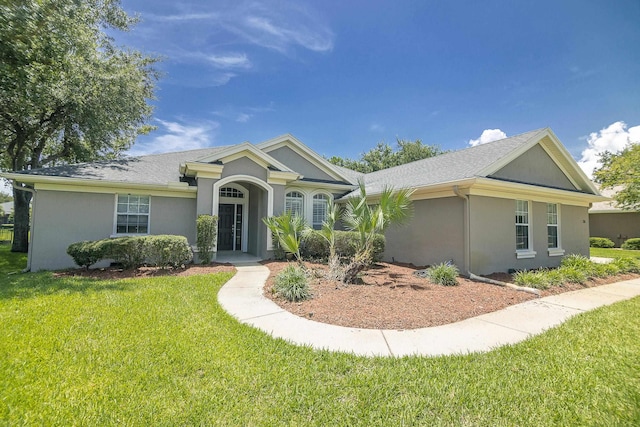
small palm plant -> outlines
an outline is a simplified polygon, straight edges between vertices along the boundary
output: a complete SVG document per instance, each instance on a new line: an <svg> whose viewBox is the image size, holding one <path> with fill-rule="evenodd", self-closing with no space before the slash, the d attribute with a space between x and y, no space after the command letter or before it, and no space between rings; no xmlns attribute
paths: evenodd
<svg viewBox="0 0 640 427"><path fill-rule="evenodd" d="M305 219L298 215L290 212L286 212L282 215L263 218L263 221L277 240L281 248L286 252L292 254L302 266L302 260L300 251L302 239L310 230L306 223Z"/></svg>
<svg viewBox="0 0 640 427"><path fill-rule="evenodd" d="M335 244L335 225L342 215L342 209L335 203L332 202L328 204L326 216L321 229L316 231L315 232L325 240L327 241L329 248L329 259L328 257L329 275L330 279L334 280L338 280L342 278L342 274L339 257L336 253Z"/></svg>
<svg viewBox="0 0 640 427"><path fill-rule="evenodd" d="M392 224L404 224L412 217L413 209L411 198L412 191L408 189L395 190L390 187L385 187L380 194L376 204L369 204L364 182L359 182L360 195L347 201L346 207L343 216L343 221L349 230L358 232L360 236L359 242L354 258L345 271L343 282L348 283L355 283L357 276L372 260L374 240L376 234L382 234Z"/></svg>

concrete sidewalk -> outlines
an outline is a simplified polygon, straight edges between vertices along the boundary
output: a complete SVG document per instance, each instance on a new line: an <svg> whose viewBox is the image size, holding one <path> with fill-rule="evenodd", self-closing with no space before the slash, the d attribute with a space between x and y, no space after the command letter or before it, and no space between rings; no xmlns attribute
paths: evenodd
<svg viewBox="0 0 640 427"><path fill-rule="evenodd" d="M412 330L381 330L350 328L316 322L291 314L263 296L263 286L269 275L268 268L257 263L236 265L237 274L221 288L217 298L223 308L241 322L253 326L278 338L282 338L295 344L365 356L387 356L424 355L428 356L462 354L473 352L484 352L503 345L517 343L562 323L573 315L640 295L640 279L615 283L533 300L490 313L451 324Z"/></svg>

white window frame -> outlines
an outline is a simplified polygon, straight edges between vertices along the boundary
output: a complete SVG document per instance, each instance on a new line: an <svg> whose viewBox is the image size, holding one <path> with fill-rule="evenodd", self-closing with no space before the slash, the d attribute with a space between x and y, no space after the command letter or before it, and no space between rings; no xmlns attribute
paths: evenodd
<svg viewBox="0 0 640 427"><path fill-rule="evenodd" d="M113 233L111 237L126 236L134 236L147 235L151 234L151 224L150 220L151 212L151 196L142 194L129 194L131 193L124 194L115 194L114 201ZM140 215L147 216L147 231L144 233L118 233L118 214L133 215ZM124 213L118 211L119 198L122 196L131 197L131 196L140 197L147 197L149 201L148 206L148 212L139 213L130 212Z"/></svg>
<svg viewBox="0 0 640 427"><path fill-rule="evenodd" d="M310 223L313 229L321 229L323 224L326 219L329 205L332 201L332 196L325 192L317 192L311 195L311 219ZM315 222L315 216L316 200L321 200L315 198L319 196L322 196L323 203L325 207L323 220L318 223Z"/></svg>
<svg viewBox="0 0 640 427"><path fill-rule="evenodd" d="M516 249L516 255L517 259L521 259L534 258L537 253L533 250L532 215L532 205L531 201L527 200L516 200L515 207L516 218L515 223L516 231L518 226L526 226L527 230L528 248ZM518 217L522 214L526 214L527 220L526 222L518 222ZM527 212L520 210L520 203L526 203ZM517 238L517 230L516 232L516 240Z"/></svg>
<svg viewBox="0 0 640 427"><path fill-rule="evenodd" d="M560 204L554 203L547 203L546 209L547 219L547 243L549 239L549 227L556 227L557 245L554 247L548 247L548 255L553 257L554 256L563 256L565 253L564 249L562 249L561 236L561 211ZM550 221L551 217L554 213L549 211L551 206L555 206L555 223L552 221Z"/></svg>
<svg viewBox="0 0 640 427"><path fill-rule="evenodd" d="M300 217L306 218L306 214L307 210L305 205L308 199L308 195L303 191L299 189L292 188L285 191L285 201L284 212L293 211L290 206L291 201L295 198L288 195L294 193L298 193L301 197L295 197L296 201L301 200L300 206L301 212L297 212Z"/></svg>

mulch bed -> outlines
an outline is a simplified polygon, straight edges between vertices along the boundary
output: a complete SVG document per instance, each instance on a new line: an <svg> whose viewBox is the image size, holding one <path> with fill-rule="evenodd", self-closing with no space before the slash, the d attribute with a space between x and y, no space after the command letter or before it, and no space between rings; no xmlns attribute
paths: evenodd
<svg viewBox="0 0 640 427"><path fill-rule="evenodd" d="M300 302L290 302L275 295L272 290L274 277L286 266L287 262L268 261L263 263L270 269L271 273L264 290L265 296L291 313L319 322L349 327L377 329L413 329L448 324L502 309L511 305L539 298L532 294L500 286L458 278L458 286L443 286L432 283L426 278L418 277L412 273L422 267L403 264L379 263L362 274L362 284L352 285L326 280L324 276L326 265L314 263L305 263L308 269L313 272L311 281L312 299ZM588 287L639 277L639 275L622 275L590 282L584 285L571 284L542 291L541 297ZM492 279L511 282L511 275L501 274L490 275Z"/></svg>

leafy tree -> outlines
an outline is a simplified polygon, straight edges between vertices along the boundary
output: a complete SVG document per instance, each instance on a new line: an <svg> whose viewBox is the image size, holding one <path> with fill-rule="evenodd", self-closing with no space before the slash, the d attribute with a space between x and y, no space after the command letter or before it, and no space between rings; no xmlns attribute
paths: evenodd
<svg viewBox="0 0 640 427"><path fill-rule="evenodd" d="M349 230L358 232L360 236L360 241L353 260L345 270L343 279L345 283L355 283L357 276L372 260L374 240L376 234L383 234L388 227L393 224L401 224L406 222L412 217L413 209L411 198L412 190L404 189L396 191L390 187L385 187L375 204L369 204L364 183L360 181L359 185L360 193L358 197L351 198L347 201L342 220Z"/></svg>
<svg viewBox="0 0 640 427"><path fill-rule="evenodd" d="M621 152L617 153L606 152L601 155L602 166L594 172L594 177L595 181L601 184L602 188L612 188L616 186L622 186L622 190L618 191L614 198L622 209L629 210L640 210L640 143L629 143Z"/></svg>
<svg viewBox="0 0 640 427"><path fill-rule="evenodd" d="M147 103L153 96L158 73L153 67L157 60L136 51L117 47L105 30L128 30L136 22L121 9L119 0L0 0L0 169L4 171L20 171L54 165L114 157L131 146L137 136L152 130L148 123L153 108ZM30 192L14 190L15 216L15 235L12 251L27 251Z"/></svg>
<svg viewBox="0 0 640 427"><path fill-rule="evenodd" d="M364 173L368 173L439 155L444 153L438 146L432 145L425 145L420 140L410 141L397 139L397 147L395 151L389 144L381 142L377 144L374 148L361 155L360 159L356 160L334 156L328 159L330 163Z"/></svg>

